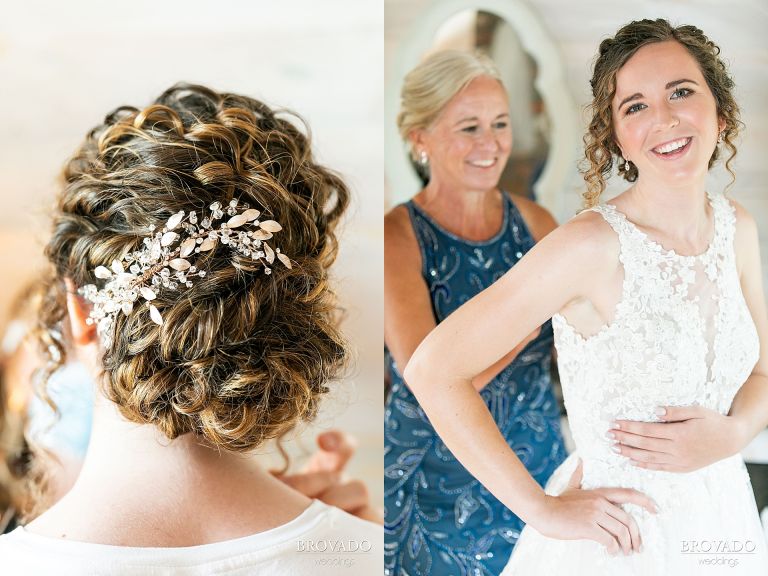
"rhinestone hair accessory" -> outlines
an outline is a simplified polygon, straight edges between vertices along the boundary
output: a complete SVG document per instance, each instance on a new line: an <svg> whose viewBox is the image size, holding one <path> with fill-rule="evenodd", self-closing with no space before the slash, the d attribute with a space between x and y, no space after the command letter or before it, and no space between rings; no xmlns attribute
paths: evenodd
<svg viewBox="0 0 768 576"><path fill-rule="evenodd" d="M213 250L219 244L227 245L233 252L262 264L265 274L272 274L270 266L277 259L288 268L292 267L290 259L277 248L273 248L266 242L283 228L274 220L259 221L260 211L245 204L238 205L238 199L232 199L225 211L217 200L210 205L210 214L199 221L197 213L180 211L171 216L161 230L157 231L154 225L150 227L140 249L128 253L120 260L114 260L109 268L100 265L93 271L96 278L107 281L100 290L95 284L84 285L78 292L93 304L87 323L95 324L106 350L112 346L114 321L118 314L131 315L139 298L148 302L150 320L159 325L163 324L162 314L152 302L160 289L179 290L193 286L192 278L205 276L207 271L199 269L192 263L196 255ZM225 212L229 219L216 227L216 222L224 218Z"/></svg>

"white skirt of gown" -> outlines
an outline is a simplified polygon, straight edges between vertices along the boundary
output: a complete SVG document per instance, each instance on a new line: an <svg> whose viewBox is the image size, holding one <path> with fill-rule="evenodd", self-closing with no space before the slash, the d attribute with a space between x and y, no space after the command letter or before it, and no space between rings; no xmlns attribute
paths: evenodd
<svg viewBox="0 0 768 576"><path fill-rule="evenodd" d="M661 509L656 516L633 504L621 506L637 520L643 542L643 551L628 556L608 554L602 545L590 540L559 540L546 537L530 526L525 526L502 576L566 575L571 576L625 576L697 575L768 576L768 567L765 534L762 528L746 468L740 454L694 472L682 474L635 469L618 477L624 477L617 482L607 481L609 471L592 468L585 462L582 488L595 488L601 486L621 486L635 488L653 498ZM564 491L578 463L578 453L574 453L555 471L545 488L547 494L558 495Z"/></svg>

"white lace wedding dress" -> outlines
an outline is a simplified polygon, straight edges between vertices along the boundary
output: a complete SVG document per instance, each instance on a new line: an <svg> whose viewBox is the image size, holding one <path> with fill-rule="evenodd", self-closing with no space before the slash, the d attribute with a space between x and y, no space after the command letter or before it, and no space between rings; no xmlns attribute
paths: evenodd
<svg viewBox="0 0 768 576"><path fill-rule="evenodd" d="M547 538L529 526L524 529L503 575L612 575L684 575L695 574L768 575L768 554L747 472L740 454L691 473L671 473L635 468L625 456L613 452L606 434L613 419L656 421L655 407L668 405L683 406L698 404L725 413L759 357L758 335L743 297L736 268L733 242L735 223L734 209L723 195L709 195L716 225L713 240L704 254L684 257L655 243L611 205L594 207L618 234L624 273L623 292L612 323L585 339L559 314L552 319L564 398L576 451L556 470L545 488L549 495L562 493L580 458L583 462L582 488L617 487L635 488L653 498L661 510L656 516L633 504L623 506L637 520L643 541L643 552L610 557L601 544L586 540L559 540Z"/></svg>

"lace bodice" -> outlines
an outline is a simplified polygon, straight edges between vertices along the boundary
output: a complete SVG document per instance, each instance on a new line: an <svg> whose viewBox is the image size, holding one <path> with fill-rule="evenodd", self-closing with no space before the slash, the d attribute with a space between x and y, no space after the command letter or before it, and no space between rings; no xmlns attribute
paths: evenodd
<svg viewBox="0 0 768 576"><path fill-rule="evenodd" d="M768 556L748 474L739 453L689 473L649 470L633 466L627 457L613 452L606 434L613 419L653 421L658 406L698 404L727 414L735 395L749 375L759 357L759 339L740 287L734 252L735 212L724 195L708 196L714 215L714 236L706 251L698 256L681 256L653 241L610 204L594 208L619 236L619 259L625 271L621 298L615 309L614 319L597 333L585 339L559 314L552 319L563 393L576 449L551 477L546 486L547 494L558 495L565 491L580 460L583 464L582 488L617 487L633 488L650 497L660 507L657 515L629 502L620 506L636 519L644 545L640 554L609 556L601 544L588 540L558 540L545 537L527 525L502 576L565 573L583 576L643 576L647 574L696 575L706 573L768 574ZM734 555L686 553L689 543L722 541L752 543L754 553ZM722 573L705 563L726 560Z"/></svg>
<svg viewBox="0 0 768 576"><path fill-rule="evenodd" d="M564 398L575 443L585 463L585 481L588 473L588 459L615 470L616 466L630 466L626 458L612 453L605 435L613 419L657 421L654 411L657 406L698 404L727 414L734 396L749 375L758 358L759 344L756 329L743 297L736 267L733 243L735 224L734 209L724 195L709 195L714 217L714 236L707 250L699 256L682 256L667 250L649 238L614 207L606 204L594 208L618 235L624 274L622 294L611 323L592 336L584 338L559 314L552 318Z"/></svg>

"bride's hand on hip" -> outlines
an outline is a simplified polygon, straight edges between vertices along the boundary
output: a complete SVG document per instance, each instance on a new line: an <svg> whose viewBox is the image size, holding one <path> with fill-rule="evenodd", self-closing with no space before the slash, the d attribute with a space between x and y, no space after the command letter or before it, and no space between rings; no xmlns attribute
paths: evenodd
<svg viewBox="0 0 768 576"><path fill-rule="evenodd" d="M658 510L652 499L634 489L620 488L603 488L588 490L581 489L582 463L580 463L568 483L568 488L558 496L547 496L546 503L543 512L535 522L534 528L547 537L566 540L581 539L589 539L604 545L610 554L617 554L620 550L626 555L640 551L642 543L638 525L633 517L618 505L626 503L636 504L655 514Z"/></svg>
<svg viewBox="0 0 768 576"><path fill-rule="evenodd" d="M633 465L646 469L673 472L691 472L735 454L745 444L744 433L736 419L701 406L663 407L658 409L657 413L662 422L641 422L625 420L617 420L618 429L611 429L617 452L631 459Z"/></svg>

